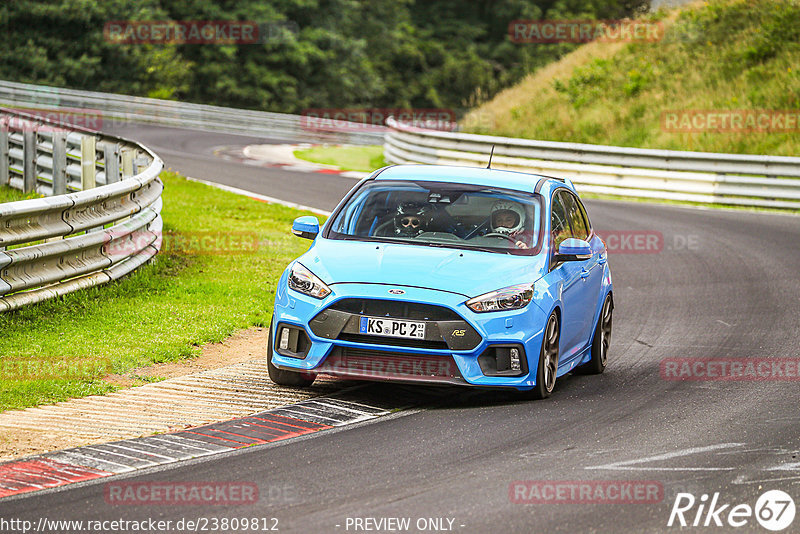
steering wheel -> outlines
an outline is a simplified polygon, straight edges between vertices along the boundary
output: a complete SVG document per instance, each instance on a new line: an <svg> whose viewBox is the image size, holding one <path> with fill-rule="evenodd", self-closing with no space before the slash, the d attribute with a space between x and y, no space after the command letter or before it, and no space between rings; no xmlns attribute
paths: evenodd
<svg viewBox="0 0 800 534"><path fill-rule="evenodd" d="M508 235L497 232L492 232L485 234L481 237L500 237L504 238L508 240L515 245L516 245L517 240L515 238Z"/></svg>
<svg viewBox="0 0 800 534"><path fill-rule="evenodd" d="M485 228L488 228L489 222L488 220L483 222L475 228L469 232L465 236L463 239L468 240L476 236L479 232Z"/></svg>
<svg viewBox="0 0 800 534"><path fill-rule="evenodd" d="M380 236L385 237L391 233L386 230L393 229L394 217L393 217L388 220L378 225L373 232L371 236ZM384 232L388 232L385 235Z"/></svg>

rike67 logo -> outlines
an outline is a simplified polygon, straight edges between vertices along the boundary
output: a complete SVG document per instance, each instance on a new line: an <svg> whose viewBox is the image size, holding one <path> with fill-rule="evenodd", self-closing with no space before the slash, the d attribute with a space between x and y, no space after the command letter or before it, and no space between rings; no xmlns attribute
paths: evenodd
<svg viewBox="0 0 800 534"><path fill-rule="evenodd" d="M773 531L782 531L793 523L796 512L795 504L791 496L780 490L770 490L759 496L754 507L745 503L733 505L721 501L719 492L715 492L709 499L709 494L703 494L698 500L692 493L677 493L670 515L667 526L694 527L727 527L738 528L749 526L751 530L754 526L753 519L764 528Z"/></svg>

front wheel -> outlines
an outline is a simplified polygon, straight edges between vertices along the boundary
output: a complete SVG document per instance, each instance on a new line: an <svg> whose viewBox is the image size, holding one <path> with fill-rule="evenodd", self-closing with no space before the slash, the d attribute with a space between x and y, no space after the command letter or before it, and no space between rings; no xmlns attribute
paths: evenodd
<svg viewBox="0 0 800 534"><path fill-rule="evenodd" d="M607 364L612 329L613 311L613 301L610 293L605 299L595 329L591 350L591 357L590 361L575 369L575 374L599 374L603 373Z"/></svg>
<svg viewBox="0 0 800 534"><path fill-rule="evenodd" d="M536 387L530 392L535 399L543 399L549 397L554 389L558 367L560 331L558 317L554 311L550 316L546 326L538 363L536 379Z"/></svg>
<svg viewBox="0 0 800 534"><path fill-rule="evenodd" d="M288 371L288 370L279 369L273 365L272 361L273 353L273 339L274 335L273 328L273 322L271 319L269 330L269 337L267 347L267 366L270 379L276 384L284 386L299 387L307 387L312 385L317 376L313 373Z"/></svg>

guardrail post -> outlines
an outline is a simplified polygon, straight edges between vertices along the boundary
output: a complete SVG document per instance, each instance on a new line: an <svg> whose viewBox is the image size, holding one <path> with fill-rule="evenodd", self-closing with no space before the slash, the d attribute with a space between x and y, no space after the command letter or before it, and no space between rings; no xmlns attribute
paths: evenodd
<svg viewBox="0 0 800 534"><path fill-rule="evenodd" d="M134 174L133 167L134 155L132 151L128 148L124 148L121 152L122 168L122 179L126 179L132 177Z"/></svg>
<svg viewBox="0 0 800 534"><path fill-rule="evenodd" d="M67 133L56 130L53 134L53 195L61 195L66 194L67 179L66 172L67 165L66 148L66 141Z"/></svg>
<svg viewBox="0 0 800 534"><path fill-rule="evenodd" d="M23 193L29 193L35 190L36 182L36 143L37 139L35 130L31 122L23 128Z"/></svg>
<svg viewBox="0 0 800 534"><path fill-rule="evenodd" d="M106 183L109 184L117 182L120 180L120 169L118 153L119 153L118 146L119 145L106 142L104 145L104 163L105 167Z"/></svg>
<svg viewBox="0 0 800 534"><path fill-rule="evenodd" d="M133 150L124 146L120 150L121 170L120 168L121 175L121 179L124 180L134 176L134 157L135 155ZM129 218L125 217L117 221L117 224L127 221Z"/></svg>
<svg viewBox="0 0 800 534"><path fill-rule="evenodd" d="M9 167L8 154L9 148L8 144L9 128L9 118L3 116L0 120L0 185L8 185L9 181Z"/></svg>
<svg viewBox="0 0 800 534"><path fill-rule="evenodd" d="M81 180L82 190L85 191L96 187L96 138L90 135L86 135L81 138Z"/></svg>
<svg viewBox="0 0 800 534"><path fill-rule="evenodd" d="M149 164L149 159L145 156L137 151L136 155L134 158L134 170L135 174L139 174L142 167L147 167Z"/></svg>

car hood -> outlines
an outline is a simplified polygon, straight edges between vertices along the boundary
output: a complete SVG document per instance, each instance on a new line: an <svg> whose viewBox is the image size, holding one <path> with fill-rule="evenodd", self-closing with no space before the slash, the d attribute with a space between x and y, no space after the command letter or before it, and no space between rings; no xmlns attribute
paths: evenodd
<svg viewBox="0 0 800 534"><path fill-rule="evenodd" d="M544 254L533 256L523 256L450 248L385 243L336 240L318 238L312 247L298 260L328 285L340 283L372 283L442 290L471 297L511 285L536 281L544 274L545 262Z"/></svg>

